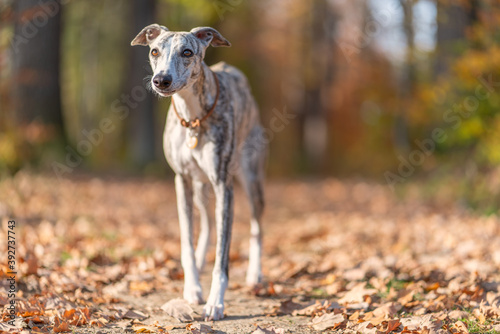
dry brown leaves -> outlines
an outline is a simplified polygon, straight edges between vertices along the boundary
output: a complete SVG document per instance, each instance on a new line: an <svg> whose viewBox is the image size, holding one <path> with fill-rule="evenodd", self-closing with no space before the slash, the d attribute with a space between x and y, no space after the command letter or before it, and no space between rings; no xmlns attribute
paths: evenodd
<svg viewBox="0 0 500 334"><path fill-rule="evenodd" d="M454 207L440 203L425 205L414 200L397 202L384 186L355 182L326 181L271 183L267 188L263 269L267 282L251 292L235 286L234 291L245 297L275 303L267 311L268 319L306 319L302 332L327 331L350 333L452 333L467 332L472 323L485 331L498 331L500 312L500 218L474 216ZM123 296L142 297L168 290L180 296L181 292L172 288L172 283L183 279L180 258L175 192L170 182L150 180L105 180L86 177L60 181L47 177L19 173L15 178L0 183L0 206L5 217L15 217L19 223L17 256L18 270L17 321L15 326L8 325L4 262L0 262L0 306L4 307L0 331L17 332L23 327L34 333L67 332L79 327L126 329L141 333L170 331L173 325L153 323L154 312L162 312L159 305L152 309L133 308L123 301ZM243 281L248 251L248 218L246 204L238 193L231 257L232 283ZM192 311L176 304L167 306L167 313L182 321L193 321ZM284 329L278 325L255 329L254 333L285 333ZM206 327L190 324L182 329L195 333L208 331ZM0 232L0 247L6 248L6 225L4 220Z"/></svg>

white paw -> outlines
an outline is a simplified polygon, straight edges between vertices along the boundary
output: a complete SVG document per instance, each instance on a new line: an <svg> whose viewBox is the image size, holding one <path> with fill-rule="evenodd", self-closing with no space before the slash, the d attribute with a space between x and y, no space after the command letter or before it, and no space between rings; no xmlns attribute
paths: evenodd
<svg viewBox="0 0 500 334"><path fill-rule="evenodd" d="M203 303L202 291L201 286L187 286L185 285L183 294L183 298L191 304L197 305Z"/></svg>
<svg viewBox="0 0 500 334"><path fill-rule="evenodd" d="M261 283L262 279L261 273L258 271L249 271L246 276L246 283L248 287L253 287Z"/></svg>
<svg viewBox="0 0 500 334"><path fill-rule="evenodd" d="M224 316L224 297L227 286L228 279L226 274L221 274L214 270L211 289L207 302L203 310L203 318L207 321L214 321L222 319Z"/></svg>
<svg viewBox="0 0 500 334"><path fill-rule="evenodd" d="M207 302L203 309L203 317L205 321L215 321L220 320L225 317L224 316L224 304L222 303L213 303Z"/></svg>

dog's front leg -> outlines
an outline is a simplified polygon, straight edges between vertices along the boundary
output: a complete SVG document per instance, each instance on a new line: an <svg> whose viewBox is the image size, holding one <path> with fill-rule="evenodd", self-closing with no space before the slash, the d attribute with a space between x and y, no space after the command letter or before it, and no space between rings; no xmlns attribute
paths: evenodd
<svg viewBox="0 0 500 334"><path fill-rule="evenodd" d="M214 185L214 189L216 198L216 232L217 236L216 253L216 257L212 277L212 282L209 297L204 308L204 316L206 321L213 320L218 320L224 318L224 296L228 283L229 247L230 249L231 232L233 217L233 186L232 181L225 184L221 183Z"/></svg>
<svg viewBox="0 0 500 334"><path fill-rule="evenodd" d="M184 299L193 304L199 304L203 302L201 286L199 282L199 276L195 262L195 256L193 244L193 225L192 221L193 205L193 190L191 180L188 180L180 175L176 175L175 180L175 184L177 199L179 221L181 242L181 261L184 272L184 291L183 293Z"/></svg>

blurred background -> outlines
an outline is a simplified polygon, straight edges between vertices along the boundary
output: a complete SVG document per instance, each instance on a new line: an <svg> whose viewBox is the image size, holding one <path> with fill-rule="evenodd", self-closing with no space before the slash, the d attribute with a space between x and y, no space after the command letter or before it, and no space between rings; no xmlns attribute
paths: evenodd
<svg viewBox="0 0 500 334"><path fill-rule="evenodd" d="M49 173L58 177L67 177L79 172L166 176L171 174L163 156L161 140L169 99L159 99L145 89L145 78L150 72L146 48L130 47L130 41L146 25L157 22L173 30L188 30L197 26L213 26L232 43L232 48L210 48L205 61L210 64L223 60L243 70L248 77L258 102L271 151L268 168L269 178L340 177L368 179L386 185L397 193L419 188L420 193L443 196L484 213L498 212L500 195L500 3L495 0L448 1L444 0L56 0L0 0L0 174L7 178L22 170Z"/></svg>

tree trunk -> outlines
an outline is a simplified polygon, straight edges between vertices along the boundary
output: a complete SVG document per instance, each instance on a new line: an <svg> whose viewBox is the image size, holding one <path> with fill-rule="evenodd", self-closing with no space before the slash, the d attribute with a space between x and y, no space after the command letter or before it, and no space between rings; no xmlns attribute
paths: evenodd
<svg viewBox="0 0 500 334"><path fill-rule="evenodd" d="M466 29L477 20L477 12L478 0L471 0L467 5L454 3L449 1L436 0L437 12L437 35L435 71L436 76L447 73L450 62L459 52L456 44L465 40Z"/></svg>
<svg viewBox="0 0 500 334"><path fill-rule="evenodd" d="M134 101L139 105L130 111L130 117L128 118L129 142L128 148L129 152L129 157L136 166L143 167L155 160L155 148L156 144L155 135L155 123L153 94L148 92L147 96L141 101ZM127 84L128 89L126 90L129 95L136 86L141 85L145 86L145 77L151 74L150 67L148 63L148 48L142 47L132 47L130 53L129 70ZM147 25L154 23L155 0L133 0L131 5L130 40Z"/></svg>
<svg viewBox="0 0 500 334"><path fill-rule="evenodd" d="M12 43L13 74L12 93L14 112L13 118L20 124L28 124L34 122L39 122L46 125L53 126L57 134L63 135L63 122L61 106L60 83L60 58L61 6L57 1L43 0L18 0L14 2L15 22L14 36Z"/></svg>
<svg viewBox="0 0 500 334"><path fill-rule="evenodd" d="M328 89L330 83L333 79L333 63L330 59L334 53L332 47L333 43L327 29L331 30L334 28L332 8L324 0L315 0L310 3L311 11L307 26L309 34L304 37L308 39L304 53L303 81L305 89L303 111L300 116L300 122L301 126L299 134L302 142L302 147L308 166L305 168L312 172L319 172L325 169L327 159L325 159L328 139L328 121L326 116L327 108L324 104L325 89Z"/></svg>
<svg viewBox="0 0 500 334"><path fill-rule="evenodd" d="M400 0L400 3L403 10L403 29L406 39L406 59L404 69L403 67L400 88L400 109L396 117L393 130L395 146L402 152L408 152L410 148L408 129L408 124L406 112L408 108L407 104L411 102L414 90L416 78L415 49L415 33L413 15L413 7L416 0Z"/></svg>

